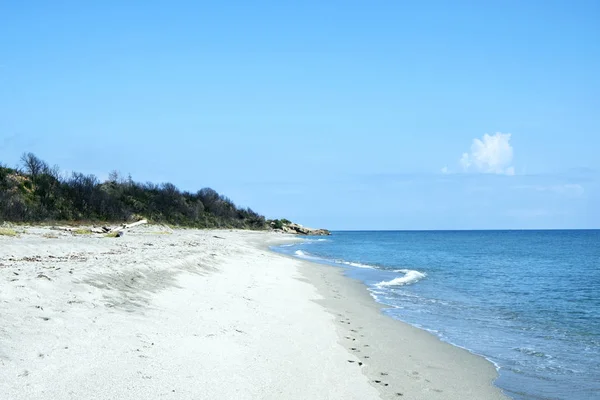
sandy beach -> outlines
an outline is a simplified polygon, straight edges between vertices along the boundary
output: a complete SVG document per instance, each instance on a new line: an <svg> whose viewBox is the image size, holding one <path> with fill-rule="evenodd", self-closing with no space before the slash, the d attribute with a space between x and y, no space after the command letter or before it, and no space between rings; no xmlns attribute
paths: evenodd
<svg viewBox="0 0 600 400"><path fill-rule="evenodd" d="M281 234L241 231L172 230L161 226L147 226L134 229L119 238L74 234L37 227L19 228L19 237L0 236L0 388L3 399L433 399L500 399L507 398L491 384L497 373L491 363L464 350L442 342L429 333L385 316L361 284L343 276L341 269L306 262L269 252L269 245L298 238Z"/></svg>

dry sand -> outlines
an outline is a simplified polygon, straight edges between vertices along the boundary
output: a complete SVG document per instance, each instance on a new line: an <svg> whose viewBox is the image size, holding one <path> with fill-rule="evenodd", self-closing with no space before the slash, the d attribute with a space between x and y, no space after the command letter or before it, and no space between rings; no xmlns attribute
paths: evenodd
<svg viewBox="0 0 600 400"><path fill-rule="evenodd" d="M446 399L500 399L505 397L491 383L496 371L486 360L435 339L432 335L384 316L360 284L342 276L339 269L304 262L268 252L267 244L295 239L268 233L228 231L170 230L154 226L137 228L118 239L57 232L44 228L25 228L19 237L0 237L0 399L8 399Z"/></svg>

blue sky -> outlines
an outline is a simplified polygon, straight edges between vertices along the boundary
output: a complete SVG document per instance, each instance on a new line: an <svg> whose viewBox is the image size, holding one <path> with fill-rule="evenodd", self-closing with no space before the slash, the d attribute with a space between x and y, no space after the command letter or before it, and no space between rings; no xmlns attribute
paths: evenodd
<svg viewBox="0 0 600 400"><path fill-rule="evenodd" d="M53 165L104 177L114 168L140 181L171 182L191 191L208 186L270 217L286 217L304 224L339 229L407 229L600 228L600 176L600 3L596 1L377 1L227 2L159 1L54 1L0 2L0 161L15 166L22 152L30 150Z"/></svg>

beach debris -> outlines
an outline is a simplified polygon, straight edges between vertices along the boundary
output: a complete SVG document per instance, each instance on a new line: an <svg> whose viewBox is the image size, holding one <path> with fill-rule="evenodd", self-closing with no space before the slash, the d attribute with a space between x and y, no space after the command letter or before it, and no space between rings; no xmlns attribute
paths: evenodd
<svg viewBox="0 0 600 400"><path fill-rule="evenodd" d="M109 237L121 237L124 233L124 231L147 223L149 222L145 219L129 224L123 224L119 226L111 228L107 226L99 227L93 227L88 229L84 229L80 227L54 227L51 229L64 231L69 232L76 234L103 234Z"/></svg>

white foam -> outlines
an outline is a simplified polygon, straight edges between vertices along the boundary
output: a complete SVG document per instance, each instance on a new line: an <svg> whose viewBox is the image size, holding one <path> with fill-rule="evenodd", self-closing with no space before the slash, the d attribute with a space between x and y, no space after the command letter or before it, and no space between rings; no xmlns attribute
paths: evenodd
<svg viewBox="0 0 600 400"><path fill-rule="evenodd" d="M308 259L314 261L318 261L339 264L360 268L371 269L377 269L376 267L369 265L341 260L333 260L314 256L301 250L295 250L294 255L301 258Z"/></svg>
<svg viewBox="0 0 600 400"><path fill-rule="evenodd" d="M335 263L340 264L351 266L359 268L374 269L376 269L376 267L369 265L354 262L350 262L341 260L335 260Z"/></svg>
<svg viewBox="0 0 600 400"><path fill-rule="evenodd" d="M384 281L380 282L375 285L376 287L401 286L415 283L424 278L426 274L418 271L412 270L403 269L399 270L395 270L393 271L405 274L400 277L393 279L389 281Z"/></svg>

